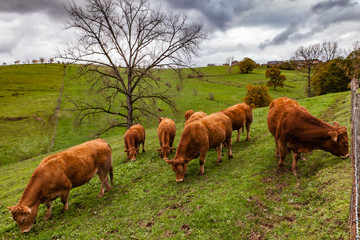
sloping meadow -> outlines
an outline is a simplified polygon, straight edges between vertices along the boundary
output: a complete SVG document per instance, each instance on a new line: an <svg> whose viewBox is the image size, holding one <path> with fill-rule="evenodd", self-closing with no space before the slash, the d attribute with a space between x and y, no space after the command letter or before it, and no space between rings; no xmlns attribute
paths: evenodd
<svg viewBox="0 0 360 240"><path fill-rule="evenodd" d="M57 199L53 205L53 218L47 221L43 220L46 208L41 206L35 227L27 234L21 234L6 207L17 203L33 171L44 156L0 167L0 236L5 239L344 239L349 237L348 220L352 172L350 159L343 160L326 152L317 150L309 154L304 154L299 162L300 175L294 177L291 172L291 155L287 157L284 170L278 169L273 138L267 129L266 120L268 108L253 109L254 119L251 128L251 141L245 143L245 134L241 135L240 143L233 143L234 159L228 159L224 154L222 163L216 163L216 153L214 149L208 152L205 164L205 175L198 177L199 165L197 158L190 162L184 183L176 183L175 175L170 166L157 155L158 142L156 127L147 127L146 132L146 152L139 154L136 162L126 162L122 135L106 137L113 150L114 181L112 190L100 199L95 199L100 189L100 182L96 176L86 185L71 190L69 200L70 206L67 212L62 213L62 203ZM300 105L305 106L314 115L327 121L337 121L348 128L348 133L350 138L350 93L346 92L299 100ZM218 111L229 104L223 100L211 110L211 106L205 104L207 113ZM179 119L176 123L177 131L175 146L178 144L184 123ZM233 132L233 142L237 135Z"/></svg>

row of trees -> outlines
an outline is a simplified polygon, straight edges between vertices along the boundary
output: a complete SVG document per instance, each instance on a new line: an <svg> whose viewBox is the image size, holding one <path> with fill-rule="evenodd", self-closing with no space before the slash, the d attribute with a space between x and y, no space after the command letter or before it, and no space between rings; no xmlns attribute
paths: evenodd
<svg viewBox="0 0 360 240"><path fill-rule="evenodd" d="M43 63L49 63L51 64L55 62L55 58L51 58L46 62L46 59L42 57L38 58L40 59L34 59L30 61L31 60L23 60L22 63L25 64L32 64L30 63L34 64ZM21 62L21 60L15 60L14 63L16 65L20 64ZM6 65L8 64L5 62L3 62L4 67ZM57 62L60 63L60 61Z"/></svg>

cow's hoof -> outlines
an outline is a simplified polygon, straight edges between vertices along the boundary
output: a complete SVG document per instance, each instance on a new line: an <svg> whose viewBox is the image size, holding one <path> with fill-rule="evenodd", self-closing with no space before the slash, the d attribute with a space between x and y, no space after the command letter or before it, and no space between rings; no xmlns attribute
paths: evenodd
<svg viewBox="0 0 360 240"><path fill-rule="evenodd" d="M229 155L228 158L231 159L233 158L233 155Z"/></svg>

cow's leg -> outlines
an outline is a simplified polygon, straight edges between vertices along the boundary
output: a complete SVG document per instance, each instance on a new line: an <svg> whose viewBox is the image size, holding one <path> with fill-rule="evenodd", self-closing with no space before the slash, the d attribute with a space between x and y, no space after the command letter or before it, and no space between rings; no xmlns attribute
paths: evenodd
<svg viewBox="0 0 360 240"><path fill-rule="evenodd" d="M222 148L223 144L220 144L217 148L216 146L216 150L218 154L217 161L219 164L222 160L222 153L221 155L222 151Z"/></svg>
<svg viewBox="0 0 360 240"><path fill-rule="evenodd" d="M52 205L52 201L48 201L45 203L47 207L46 213L44 217L44 219L45 221L49 219L50 218L51 218Z"/></svg>
<svg viewBox="0 0 360 240"><path fill-rule="evenodd" d="M236 142L239 142L240 134L240 129L237 130L237 135Z"/></svg>
<svg viewBox="0 0 360 240"><path fill-rule="evenodd" d="M300 158L300 153L293 151L293 158L292 169L292 173L295 175L297 175L298 171L298 161Z"/></svg>
<svg viewBox="0 0 360 240"><path fill-rule="evenodd" d="M142 152L145 152L145 146L144 148L145 142L145 138L144 141L142 143Z"/></svg>
<svg viewBox="0 0 360 240"><path fill-rule="evenodd" d="M208 149L209 148L202 148L204 149L200 149L199 164L200 162L200 170L199 175L204 175L204 169L205 159Z"/></svg>
<svg viewBox="0 0 360 240"><path fill-rule="evenodd" d="M101 183L101 187L100 192L97 197L98 198L102 197L104 195L105 189L106 187L107 191L110 191L111 187L108 181L107 171L106 171L103 169L102 169L98 171L98 175Z"/></svg>
<svg viewBox="0 0 360 240"><path fill-rule="evenodd" d="M275 156L276 158L280 158L279 147L278 146L278 142L275 136L274 139L276 147Z"/></svg>
<svg viewBox="0 0 360 240"><path fill-rule="evenodd" d="M174 139L173 138L170 142L169 146L172 148L173 147L173 143ZM174 150L170 149L170 153L174 152L172 151Z"/></svg>
<svg viewBox="0 0 360 240"><path fill-rule="evenodd" d="M246 122L246 126L247 136L246 141L250 141L250 132L251 124L248 122Z"/></svg>
<svg viewBox="0 0 360 240"><path fill-rule="evenodd" d="M232 142L231 137L227 140L228 154L228 158L230 158L228 159L233 158L232 149L231 150L232 146Z"/></svg>
<svg viewBox="0 0 360 240"><path fill-rule="evenodd" d="M61 193L60 198L63 204L63 211L67 211L69 207L68 206L69 191L70 192L69 190L65 190Z"/></svg>
<svg viewBox="0 0 360 240"><path fill-rule="evenodd" d="M278 148L280 157L279 160L278 165L279 167L283 167L284 165L284 159L286 158L287 152L287 148L286 143L285 143L279 139L278 140Z"/></svg>

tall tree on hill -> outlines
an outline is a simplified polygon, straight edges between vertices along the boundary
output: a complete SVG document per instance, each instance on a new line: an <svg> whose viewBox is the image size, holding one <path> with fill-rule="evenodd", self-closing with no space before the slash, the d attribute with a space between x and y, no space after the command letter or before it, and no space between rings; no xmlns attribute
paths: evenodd
<svg viewBox="0 0 360 240"><path fill-rule="evenodd" d="M256 62L251 59L251 58L246 57L241 61L239 63L239 68L241 73L243 73L247 74L252 71L253 71L253 70L256 66Z"/></svg>
<svg viewBox="0 0 360 240"><path fill-rule="evenodd" d="M306 92L308 97L312 96L311 95L311 77L314 71L314 69L317 63L319 63L319 59L322 55L322 48L320 44L316 44L312 45L307 46L309 47L304 47L302 46L297 49L295 53L295 57L298 63L298 66L300 71L307 79L307 87Z"/></svg>
<svg viewBox="0 0 360 240"><path fill-rule="evenodd" d="M95 94L91 101L73 101L79 111L80 120L96 115L111 115L115 117L103 132L115 127L132 127L135 118L146 115L154 115L155 104L158 100L174 107L170 92L153 69L165 66L187 66L192 56L197 54L200 42L207 37L202 24L188 23L186 16L175 15L171 13L162 11L161 7L152 8L149 0L87 0L85 6L77 5L74 0L65 7L69 16L67 27L76 29L78 44L70 47L58 56L69 61L83 64L83 68L77 76L89 78L92 92Z"/></svg>
<svg viewBox="0 0 360 240"><path fill-rule="evenodd" d="M265 75L266 78L269 78L269 82L268 80L267 85L269 87L273 86L274 88L275 91L276 89L276 87L282 87L283 89L284 83L285 79L286 81L286 76L282 74L280 69L276 67L272 67L272 68L267 69Z"/></svg>

